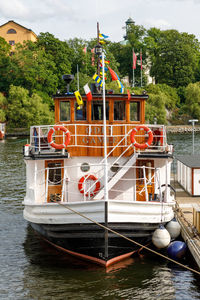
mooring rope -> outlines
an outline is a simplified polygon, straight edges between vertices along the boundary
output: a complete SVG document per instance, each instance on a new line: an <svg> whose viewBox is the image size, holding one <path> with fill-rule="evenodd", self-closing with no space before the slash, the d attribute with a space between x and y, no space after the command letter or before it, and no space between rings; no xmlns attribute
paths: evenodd
<svg viewBox="0 0 200 300"><path fill-rule="evenodd" d="M109 231L115 234L120 237L125 239L132 243L133 243L155 254L172 262L186 269L199 275L200 275L200 272L185 265L162 254L158 252L131 239L127 237L104 225L88 217L77 211L66 205L59 202L54 201L54 203L56 203L61 206L84 218L93 223L104 229Z"/></svg>

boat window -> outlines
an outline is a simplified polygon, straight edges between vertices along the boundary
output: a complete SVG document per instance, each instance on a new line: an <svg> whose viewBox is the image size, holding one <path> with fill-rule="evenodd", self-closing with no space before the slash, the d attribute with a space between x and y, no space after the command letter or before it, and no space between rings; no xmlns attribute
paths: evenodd
<svg viewBox="0 0 200 300"><path fill-rule="evenodd" d="M49 169L49 185L60 185L62 184L61 179L62 179L61 170L62 170L61 167L62 166L61 163L51 162L52 163L48 163L48 165L47 165Z"/></svg>
<svg viewBox="0 0 200 300"><path fill-rule="evenodd" d="M101 101L92 101L92 120L103 120L103 102ZM106 103L106 120L109 120L109 104L107 100Z"/></svg>
<svg viewBox="0 0 200 300"><path fill-rule="evenodd" d="M75 120L77 121L82 120L86 120L86 101L83 101L84 103L82 107L80 108L82 109L77 109L78 105L79 104L75 103Z"/></svg>
<svg viewBox="0 0 200 300"><path fill-rule="evenodd" d="M114 101L114 120L121 120L119 121L125 120L125 101Z"/></svg>
<svg viewBox="0 0 200 300"><path fill-rule="evenodd" d="M130 101L130 121L140 121L140 104L141 103L137 102Z"/></svg>
<svg viewBox="0 0 200 300"><path fill-rule="evenodd" d="M70 101L61 101L60 104L60 121L69 121L70 119Z"/></svg>

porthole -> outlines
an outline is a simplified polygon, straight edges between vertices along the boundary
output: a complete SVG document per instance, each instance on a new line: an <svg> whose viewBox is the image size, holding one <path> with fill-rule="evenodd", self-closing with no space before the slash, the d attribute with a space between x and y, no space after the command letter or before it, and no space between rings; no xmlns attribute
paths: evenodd
<svg viewBox="0 0 200 300"><path fill-rule="evenodd" d="M112 172L117 172L120 168L118 163L114 163L110 169Z"/></svg>
<svg viewBox="0 0 200 300"><path fill-rule="evenodd" d="M84 172L88 172L90 169L90 167L88 163L83 163L80 168L81 168L81 171Z"/></svg>

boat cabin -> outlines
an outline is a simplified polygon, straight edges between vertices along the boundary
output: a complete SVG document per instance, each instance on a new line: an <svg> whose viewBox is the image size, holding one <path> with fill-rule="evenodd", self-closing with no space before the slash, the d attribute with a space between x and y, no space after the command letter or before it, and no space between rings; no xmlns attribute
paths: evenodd
<svg viewBox="0 0 200 300"><path fill-rule="evenodd" d="M35 172L38 172L37 178L43 177L39 180L45 180L49 184L43 187L46 201L51 201L52 195L62 195L62 199L68 199L70 202L72 198L78 200L92 198L100 200L103 196L104 140L103 113L103 106L102 95L98 94L93 95L92 101L87 101L86 96L82 96L84 105L78 109L75 95L67 94L54 96L55 106L55 125L32 126L30 134L30 144L25 149L25 158L33 160L35 165ZM106 94L106 135L108 167L109 168L108 175L110 177L109 186L110 191L116 184L126 190L130 189L132 197L136 200L144 201L151 199L156 199L156 196L159 192L157 182L155 185L155 178L159 177L157 169L161 170L162 180L161 184L165 185L166 181L170 182L170 168L172 153L172 149L167 144L165 127L162 125L143 125L145 122L145 102L149 97L146 95L131 95L129 100L127 95ZM93 176L91 180L93 189L91 193L82 193L83 185L80 181L82 177L84 183L88 179L83 176L89 176ZM135 184L127 179L127 187L122 182L124 176L134 176ZM78 196L72 197L71 194L64 192L65 189L77 190ZM112 191L109 196L114 199L118 199L122 194ZM101 178L99 187L94 184L95 178ZM34 179L32 170L30 174L30 184ZM40 169L45 169L45 174L40 173ZM132 193L133 185L137 193ZM123 194L123 198L127 198L127 192Z"/></svg>

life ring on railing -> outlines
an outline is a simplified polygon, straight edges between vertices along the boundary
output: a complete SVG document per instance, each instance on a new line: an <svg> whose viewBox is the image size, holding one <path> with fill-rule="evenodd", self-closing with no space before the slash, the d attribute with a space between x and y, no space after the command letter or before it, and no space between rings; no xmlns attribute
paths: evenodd
<svg viewBox="0 0 200 300"><path fill-rule="evenodd" d="M93 175L86 175L82 177L81 177L78 184L78 188L80 192L80 193L85 194L86 197L91 196L93 196L99 191L100 187L100 181L99 183L98 178ZM95 187L95 189L91 192L85 193L84 187L83 186L85 181L87 181L88 180L92 180L96 182Z"/></svg>
<svg viewBox="0 0 200 300"><path fill-rule="evenodd" d="M52 147L56 149L60 149L59 150L63 149L68 146L68 145L70 141L70 134L69 130L64 127L65 126L59 125L54 125L54 127L49 130L47 138L48 142L51 146ZM65 140L63 144L57 144L53 142L52 137L52 136L55 131L59 131L59 130L64 132L65 134Z"/></svg>
<svg viewBox="0 0 200 300"><path fill-rule="evenodd" d="M135 127L131 132L130 139L131 137L131 143L137 148L141 149L145 149L150 146L153 140L153 134L151 130L147 127L143 125L142 125ZM136 142L135 137L136 132L140 130L140 129L144 129L148 134L148 139L146 143L140 144Z"/></svg>

